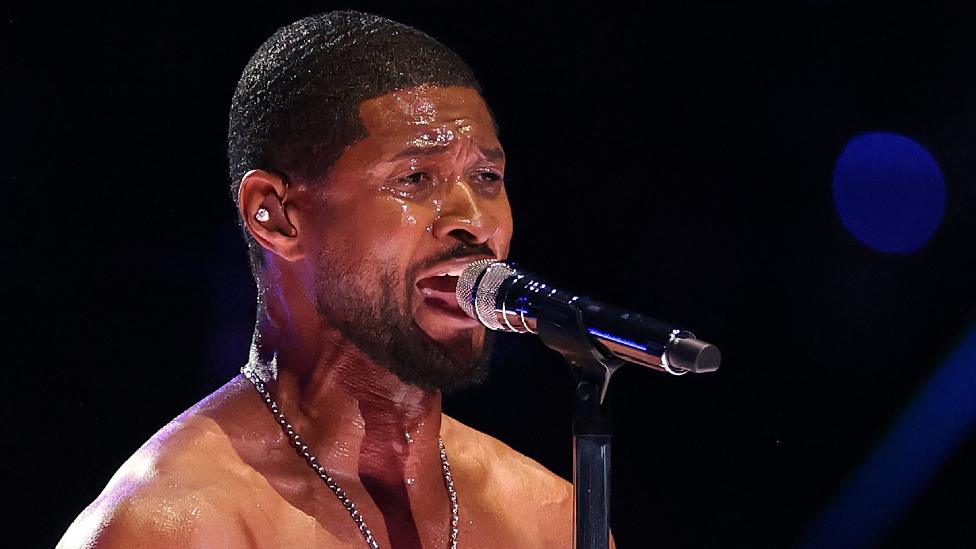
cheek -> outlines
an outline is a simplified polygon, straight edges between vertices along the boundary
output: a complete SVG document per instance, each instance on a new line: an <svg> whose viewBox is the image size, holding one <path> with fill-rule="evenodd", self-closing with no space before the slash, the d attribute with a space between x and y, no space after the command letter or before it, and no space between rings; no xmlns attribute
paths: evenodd
<svg viewBox="0 0 976 549"><path fill-rule="evenodd" d="M380 196L371 201L369 208L360 209L345 227L355 227L355 237L372 257L362 259L401 264L406 262L421 240L429 231L436 213L431 205L422 205L399 197L389 196Z"/></svg>
<svg viewBox="0 0 976 549"><path fill-rule="evenodd" d="M393 209L399 212L399 223L393 223L393 215L390 216L390 223L388 224L391 231L399 228L410 229L420 226L423 227L422 221L426 219L426 209L419 206L405 199L397 197L385 197L384 200L388 201Z"/></svg>
<svg viewBox="0 0 976 549"><path fill-rule="evenodd" d="M441 215L444 200L440 198L431 198L419 201L395 197L387 197L388 201L393 204L399 216L395 221L393 216L389 216L388 229L393 232L398 231L422 233L430 234L434 224Z"/></svg>
<svg viewBox="0 0 976 549"><path fill-rule="evenodd" d="M394 196L384 196L377 198L377 207L373 211L372 216L377 227L391 235L400 234L409 234L427 231L436 217L437 209L435 201L421 203Z"/></svg>

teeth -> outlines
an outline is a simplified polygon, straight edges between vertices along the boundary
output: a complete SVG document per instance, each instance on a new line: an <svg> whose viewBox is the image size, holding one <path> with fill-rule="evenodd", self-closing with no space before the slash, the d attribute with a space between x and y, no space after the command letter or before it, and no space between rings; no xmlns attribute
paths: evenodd
<svg viewBox="0 0 976 549"><path fill-rule="evenodd" d="M467 265L462 265L445 272L441 272L430 276L433 277L442 277L447 276L460 277L466 269Z"/></svg>

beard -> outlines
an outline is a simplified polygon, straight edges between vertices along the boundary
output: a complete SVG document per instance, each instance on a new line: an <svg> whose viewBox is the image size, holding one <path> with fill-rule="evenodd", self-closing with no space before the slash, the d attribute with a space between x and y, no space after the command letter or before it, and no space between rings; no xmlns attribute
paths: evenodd
<svg viewBox="0 0 976 549"><path fill-rule="evenodd" d="M403 279L391 269L381 271L378 283L369 286L356 272L338 267L332 254L321 253L316 266L316 302L318 312L327 318L347 340L351 342L377 364L386 368L404 382L431 391L450 392L479 384L488 376L488 365L496 334L486 328L480 348L471 340L470 353L452 352L428 336L413 320L411 315L413 294L408 289L404 300L397 300L397 293L403 286Z"/></svg>

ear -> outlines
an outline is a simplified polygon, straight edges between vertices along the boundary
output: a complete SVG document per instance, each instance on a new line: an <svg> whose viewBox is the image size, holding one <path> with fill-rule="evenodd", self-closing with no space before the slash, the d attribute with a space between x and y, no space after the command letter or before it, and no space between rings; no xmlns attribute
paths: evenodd
<svg viewBox="0 0 976 549"><path fill-rule="evenodd" d="M282 176L263 170L252 170L243 175L238 194L238 209L244 223L251 235L264 249L288 261L296 261L305 256L298 238L299 229L296 215L289 215L289 206L287 202L288 185ZM259 219L258 212L263 209L268 215Z"/></svg>

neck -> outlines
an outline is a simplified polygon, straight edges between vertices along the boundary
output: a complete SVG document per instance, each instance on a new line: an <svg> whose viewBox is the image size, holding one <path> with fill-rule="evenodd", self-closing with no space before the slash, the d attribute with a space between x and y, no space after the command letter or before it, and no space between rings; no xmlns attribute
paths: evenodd
<svg viewBox="0 0 976 549"><path fill-rule="evenodd" d="M267 300L267 306L259 316L251 351L252 360L275 361L278 378L267 385L288 419L319 459L335 476L356 478L381 485L401 485L408 479L432 476L440 477L438 441L441 421L441 395L403 382L383 366L376 363L346 339L319 314L305 315L299 321Z"/></svg>

